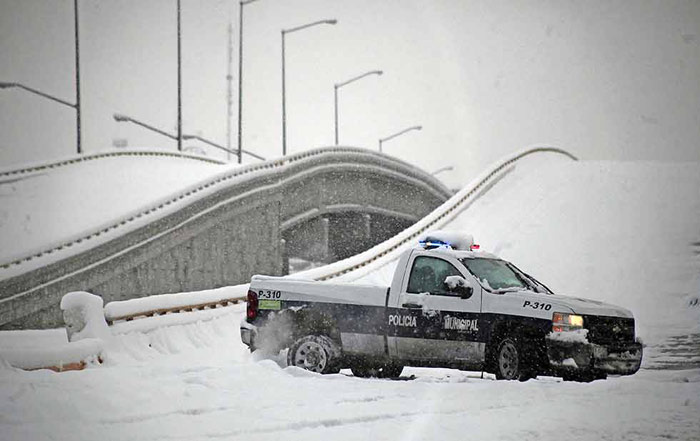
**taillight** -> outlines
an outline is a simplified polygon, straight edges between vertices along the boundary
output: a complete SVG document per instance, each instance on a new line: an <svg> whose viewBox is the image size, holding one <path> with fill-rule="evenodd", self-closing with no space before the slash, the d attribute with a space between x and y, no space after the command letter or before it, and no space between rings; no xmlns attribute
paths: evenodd
<svg viewBox="0 0 700 441"><path fill-rule="evenodd" d="M247 294L247 319L253 320L257 317L258 311L258 297L256 292L249 290Z"/></svg>

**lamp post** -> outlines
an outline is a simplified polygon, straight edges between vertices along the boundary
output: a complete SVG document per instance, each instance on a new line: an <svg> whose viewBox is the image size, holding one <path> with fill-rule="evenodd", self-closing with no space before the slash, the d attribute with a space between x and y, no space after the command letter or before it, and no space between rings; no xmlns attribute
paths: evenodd
<svg viewBox="0 0 700 441"><path fill-rule="evenodd" d="M376 75L381 76L384 72L380 70L372 70L352 78L348 80L334 85L334 99L335 141L336 147L339 143L339 134L338 111L338 89L349 84L371 75Z"/></svg>
<svg viewBox="0 0 700 441"><path fill-rule="evenodd" d="M149 130L169 138L177 141L179 140L178 136L174 135L143 122L122 114L114 114L113 117L117 122L130 122ZM229 153L237 154L237 152L229 149L213 142L205 138L195 135L188 135L182 134L180 139L188 140L195 139L214 147L218 148ZM261 160L265 160L265 158L249 151L243 150L242 152Z"/></svg>
<svg viewBox="0 0 700 441"><path fill-rule="evenodd" d="M244 6L259 0L241 0L239 3L239 39L238 74L238 130L237 137L238 159L239 165L242 160L242 114L243 110L242 91L242 82L243 72L242 68L243 52L243 14ZM227 138L227 145L230 150L230 108L231 102L230 69L229 71L229 116L228 120L229 128ZM229 62L231 57L231 49L229 49ZM229 37L231 34L231 30L229 30Z"/></svg>
<svg viewBox="0 0 700 441"><path fill-rule="evenodd" d="M454 167L452 166L444 166L446 167L442 167L432 172L431 175L435 176L436 175L440 173L445 171L449 171L454 170Z"/></svg>
<svg viewBox="0 0 700 441"><path fill-rule="evenodd" d="M181 62L181 0L177 0L177 140L178 150L182 152L182 85Z"/></svg>
<svg viewBox="0 0 700 441"><path fill-rule="evenodd" d="M327 19L314 22L288 29L284 29L281 31L282 53L282 132L283 156L286 156L286 100L285 57L285 35L315 26L325 24L335 25L338 21L335 19Z"/></svg>
<svg viewBox="0 0 700 441"><path fill-rule="evenodd" d="M413 126L405 129L396 133L385 138L379 139L379 151L382 152L382 144L385 142L395 138L410 131L416 130L418 131L422 130L422 126L418 125L417 126Z"/></svg>
<svg viewBox="0 0 700 441"><path fill-rule="evenodd" d="M75 106L76 114L76 134L77 138L76 142L77 146L77 153L82 154L81 137L81 105L80 82L80 73L79 50L79 21L78 0L74 0L74 20L75 42L75 70L76 92L76 102Z"/></svg>
<svg viewBox="0 0 700 441"><path fill-rule="evenodd" d="M75 109L76 113L76 145L78 154L82 154L81 137L81 108L80 85L79 39L79 19L78 0L74 0L74 27L75 35L74 39L75 51L75 76L76 98L75 104L66 101L22 84L14 82L0 82L0 89L13 88L18 88L37 95L46 98Z"/></svg>
<svg viewBox="0 0 700 441"><path fill-rule="evenodd" d="M14 82L0 82L0 89L4 89L17 88L56 102L69 107L75 109L77 113L77 152L81 154L80 137L80 125L79 106L78 104L74 104L54 96L22 84Z"/></svg>

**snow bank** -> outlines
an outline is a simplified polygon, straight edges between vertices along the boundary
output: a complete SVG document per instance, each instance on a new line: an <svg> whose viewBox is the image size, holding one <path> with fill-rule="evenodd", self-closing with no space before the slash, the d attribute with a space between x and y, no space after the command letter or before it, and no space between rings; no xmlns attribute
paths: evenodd
<svg viewBox="0 0 700 441"><path fill-rule="evenodd" d="M61 369L65 365L83 362L90 364L95 363L102 352L105 343L99 339L84 339L79 341L48 347L43 347L33 348L29 347L14 349L0 349L0 358L4 360L12 366L17 368L26 369L34 369L54 367Z"/></svg>

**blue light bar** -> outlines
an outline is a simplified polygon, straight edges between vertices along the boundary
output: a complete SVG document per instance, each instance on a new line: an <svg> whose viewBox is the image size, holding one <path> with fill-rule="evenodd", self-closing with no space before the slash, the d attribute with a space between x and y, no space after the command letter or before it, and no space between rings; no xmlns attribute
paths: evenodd
<svg viewBox="0 0 700 441"><path fill-rule="evenodd" d="M454 249L450 243L438 240L422 240L418 242L423 248L428 250L437 248L442 247L450 249Z"/></svg>

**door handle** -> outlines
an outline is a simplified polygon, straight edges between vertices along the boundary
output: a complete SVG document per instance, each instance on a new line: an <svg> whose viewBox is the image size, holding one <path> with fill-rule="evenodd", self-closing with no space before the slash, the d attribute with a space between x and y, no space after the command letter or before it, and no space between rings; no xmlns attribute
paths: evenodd
<svg viewBox="0 0 700 441"><path fill-rule="evenodd" d="M410 309L422 309L422 306L418 304L414 303L405 303L400 306Z"/></svg>

